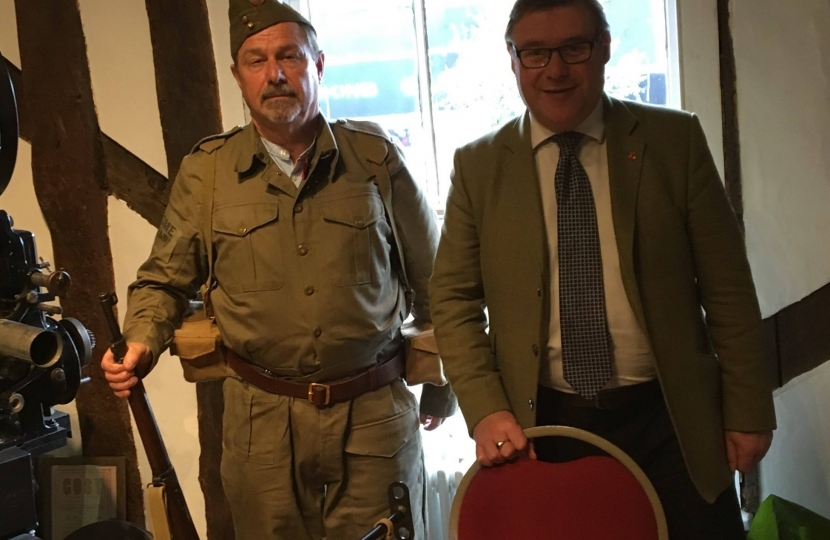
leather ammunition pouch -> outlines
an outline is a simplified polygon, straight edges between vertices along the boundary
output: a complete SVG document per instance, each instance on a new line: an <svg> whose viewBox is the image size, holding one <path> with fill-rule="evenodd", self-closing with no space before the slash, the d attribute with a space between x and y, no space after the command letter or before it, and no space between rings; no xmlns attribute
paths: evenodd
<svg viewBox="0 0 830 540"><path fill-rule="evenodd" d="M402 328L406 365L405 378L407 385L412 386L425 383L443 387L448 382L444 373L432 326L417 326L412 322L406 322Z"/></svg>

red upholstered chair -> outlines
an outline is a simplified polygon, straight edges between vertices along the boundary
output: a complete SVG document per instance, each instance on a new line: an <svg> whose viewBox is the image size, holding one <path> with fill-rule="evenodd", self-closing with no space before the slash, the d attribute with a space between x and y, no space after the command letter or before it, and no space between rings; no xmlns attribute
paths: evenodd
<svg viewBox="0 0 830 540"><path fill-rule="evenodd" d="M592 456L565 463L547 463L525 458L499 467L482 468L476 463L466 473L457 491L450 515L450 540L668 540L668 534L664 513L654 488L639 466L620 449L601 437L579 429L560 426L543 426L524 430L528 438L554 436L575 438L596 446L611 456Z"/></svg>

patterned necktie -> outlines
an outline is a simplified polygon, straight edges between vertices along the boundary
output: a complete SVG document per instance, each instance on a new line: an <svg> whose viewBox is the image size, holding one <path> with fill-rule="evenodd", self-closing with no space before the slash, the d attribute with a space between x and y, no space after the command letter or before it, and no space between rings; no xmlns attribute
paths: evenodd
<svg viewBox="0 0 830 540"><path fill-rule="evenodd" d="M560 317L564 378L581 396L592 400L612 376L611 339L607 323L600 244L595 206L589 179L577 155L584 134L574 132L567 132L553 136L561 151L555 175L555 188L557 200Z"/></svg>

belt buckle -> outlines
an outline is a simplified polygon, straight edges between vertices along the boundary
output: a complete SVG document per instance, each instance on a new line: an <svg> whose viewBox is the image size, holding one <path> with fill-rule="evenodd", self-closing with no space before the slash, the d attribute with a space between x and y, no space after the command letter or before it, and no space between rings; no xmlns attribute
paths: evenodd
<svg viewBox="0 0 830 540"><path fill-rule="evenodd" d="M329 385L314 383L310 383L308 389L308 401L317 406L326 406L330 404L331 393L331 389ZM317 390L322 390L322 396L324 396L323 402L320 402L316 397L321 395Z"/></svg>

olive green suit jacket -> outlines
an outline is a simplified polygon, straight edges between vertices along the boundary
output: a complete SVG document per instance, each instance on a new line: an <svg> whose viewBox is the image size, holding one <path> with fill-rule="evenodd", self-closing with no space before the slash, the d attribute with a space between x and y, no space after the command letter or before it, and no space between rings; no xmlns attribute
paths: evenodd
<svg viewBox="0 0 830 540"><path fill-rule="evenodd" d="M761 431L775 428L773 402L763 356L761 316L739 225L728 201L699 122L693 114L604 97L604 105L613 221L626 296L656 355L658 375L690 474L702 496L712 502L728 485L732 477L727 463L724 430ZM539 183L530 138L528 114L456 151L444 225L430 288L432 312L441 356L471 432L480 419L500 410L511 410L525 429L534 425L541 352L547 342L549 307L559 294L551 289L548 248Z"/></svg>

